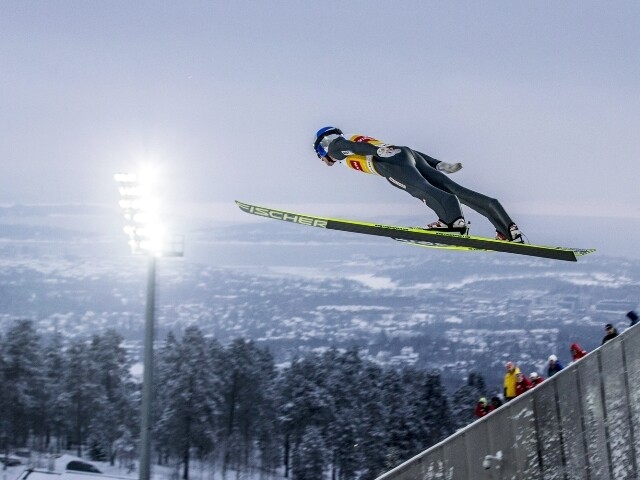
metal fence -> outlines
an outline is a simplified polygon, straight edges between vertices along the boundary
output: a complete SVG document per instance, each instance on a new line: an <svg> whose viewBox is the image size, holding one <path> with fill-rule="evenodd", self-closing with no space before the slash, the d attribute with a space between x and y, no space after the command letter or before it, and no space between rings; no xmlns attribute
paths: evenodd
<svg viewBox="0 0 640 480"><path fill-rule="evenodd" d="M607 480L640 479L640 327L633 327L523 395L378 478L377 480L464 480L468 479L561 480Z"/></svg>

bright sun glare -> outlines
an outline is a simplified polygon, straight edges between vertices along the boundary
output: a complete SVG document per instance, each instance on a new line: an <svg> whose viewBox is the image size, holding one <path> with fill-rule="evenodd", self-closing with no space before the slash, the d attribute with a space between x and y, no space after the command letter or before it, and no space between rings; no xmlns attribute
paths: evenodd
<svg viewBox="0 0 640 480"><path fill-rule="evenodd" d="M141 254L162 255L165 248L165 237L166 230L160 219L160 201L154 194L159 176L157 170L149 166L140 168L139 173L119 173L113 176L119 186L119 191L121 199L119 203L123 211L126 224L124 230L129 237L129 244L134 253Z"/></svg>

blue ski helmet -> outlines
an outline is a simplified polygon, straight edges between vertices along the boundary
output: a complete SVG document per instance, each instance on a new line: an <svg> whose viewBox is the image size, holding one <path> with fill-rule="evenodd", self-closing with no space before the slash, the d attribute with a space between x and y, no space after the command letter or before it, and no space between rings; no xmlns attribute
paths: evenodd
<svg viewBox="0 0 640 480"><path fill-rule="evenodd" d="M343 132L339 128L331 126L327 126L322 128L316 133L313 144L314 150L319 158L326 157L328 153L327 150L328 145L323 145L322 142L323 139L330 135L343 135Z"/></svg>

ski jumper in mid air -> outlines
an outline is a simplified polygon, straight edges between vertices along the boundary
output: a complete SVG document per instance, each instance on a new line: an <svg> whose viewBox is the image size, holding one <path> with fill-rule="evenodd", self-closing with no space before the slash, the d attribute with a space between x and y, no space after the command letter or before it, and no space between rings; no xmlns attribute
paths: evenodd
<svg viewBox="0 0 640 480"><path fill-rule="evenodd" d="M452 164L440 161L407 147L387 144L373 138L361 135L353 135L346 138L341 130L335 127L324 127L317 132L314 141L314 150L319 158L329 167L343 160L348 167L366 173L383 176L395 187L406 191L423 202L438 215L438 220L425 227L430 230L464 234L468 233L468 224L465 220L460 204L464 204L486 217L496 229L496 239L523 243L521 232L502 206L499 201L464 187L451 180L447 175L456 172L463 166L459 163Z"/></svg>

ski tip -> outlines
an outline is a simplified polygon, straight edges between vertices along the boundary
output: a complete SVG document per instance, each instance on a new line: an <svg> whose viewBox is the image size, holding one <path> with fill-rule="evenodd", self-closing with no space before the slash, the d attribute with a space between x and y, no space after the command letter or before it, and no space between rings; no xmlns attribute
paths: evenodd
<svg viewBox="0 0 640 480"><path fill-rule="evenodd" d="M251 204L248 204L244 202L237 200L235 200L236 205L241 209L247 211L250 206L251 208Z"/></svg>
<svg viewBox="0 0 640 480"><path fill-rule="evenodd" d="M568 250L573 254L571 258L570 257L570 261L576 262L582 257L596 251L596 249L587 249L573 248L569 248L565 250Z"/></svg>
<svg viewBox="0 0 640 480"><path fill-rule="evenodd" d="M584 256L589 254L592 253L596 252L596 249L582 249L574 248L572 249L573 251L577 258L578 257Z"/></svg>

